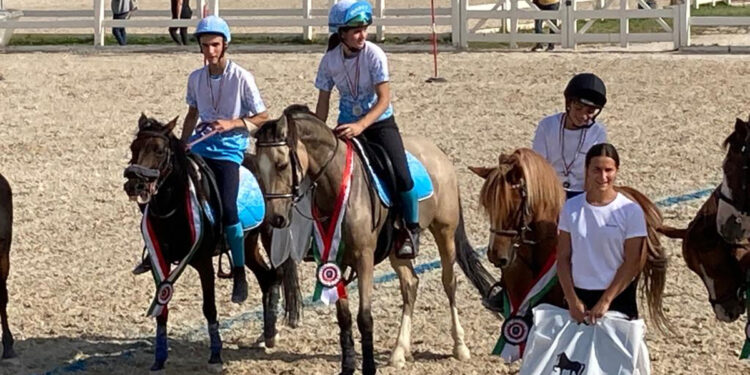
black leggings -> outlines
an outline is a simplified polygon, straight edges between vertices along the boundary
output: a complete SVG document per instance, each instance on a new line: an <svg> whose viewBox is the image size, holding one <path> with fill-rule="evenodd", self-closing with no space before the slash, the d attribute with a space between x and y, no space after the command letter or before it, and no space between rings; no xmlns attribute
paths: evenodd
<svg viewBox="0 0 750 375"><path fill-rule="evenodd" d="M239 164L229 161L205 158L206 163L212 171L215 176L221 198L223 215L222 222L225 227L239 223L237 207L237 203L239 183Z"/></svg>
<svg viewBox="0 0 750 375"><path fill-rule="evenodd" d="M636 279L611 302L609 310L623 313L630 319L638 319L638 312L636 291L637 279ZM577 296L583 302L587 309L593 308L599 300L604 292L604 290L589 290L577 288L574 288Z"/></svg>
<svg viewBox="0 0 750 375"><path fill-rule="evenodd" d="M383 147L389 156L393 165L396 181L396 187L399 192L403 192L410 191L414 185L408 166L402 139L393 115L387 119L376 122L367 127L362 134L366 137L369 142L375 143Z"/></svg>

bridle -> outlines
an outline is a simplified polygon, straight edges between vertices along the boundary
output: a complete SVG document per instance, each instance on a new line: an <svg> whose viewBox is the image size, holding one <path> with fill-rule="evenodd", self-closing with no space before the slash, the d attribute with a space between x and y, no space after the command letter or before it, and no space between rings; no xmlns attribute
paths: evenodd
<svg viewBox="0 0 750 375"><path fill-rule="evenodd" d="M740 151L742 156L741 179L741 193L744 194L748 192L748 177L750 173L750 147L747 141L742 146ZM721 187L718 190L718 198L728 204L741 214L744 216L750 216L750 199L745 199L742 205L738 205L735 199L728 197L723 193Z"/></svg>
<svg viewBox="0 0 750 375"><path fill-rule="evenodd" d="M289 193L270 192L263 192L265 200L284 199L291 199L293 207L310 191L316 188L317 182L324 173L337 153L340 141L333 134L334 140L334 148L329 157L317 173L311 176L311 184L305 191L301 191L301 183L299 173L302 169L299 157L296 150L296 141L288 136L283 139L278 139L267 141L260 141L256 142L256 148L273 148L286 146L289 150L289 157L292 170L292 179L291 188ZM290 122L288 126L290 128L296 126L293 120L289 118Z"/></svg>
<svg viewBox="0 0 750 375"><path fill-rule="evenodd" d="M523 244L532 246L537 244L537 241L528 239L528 233L533 231L526 219L531 216L531 210L528 201L528 193L526 184L523 178L518 183L511 186L511 189L518 190L521 197L521 202L514 216L518 218L515 229L499 229L492 227L490 228L490 232L496 235L504 237L511 237L513 240L513 249L518 248Z"/></svg>

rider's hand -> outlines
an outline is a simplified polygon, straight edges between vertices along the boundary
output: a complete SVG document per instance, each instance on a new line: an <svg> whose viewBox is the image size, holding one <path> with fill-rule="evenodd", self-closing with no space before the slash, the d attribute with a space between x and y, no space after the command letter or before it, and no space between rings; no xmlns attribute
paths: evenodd
<svg viewBox="0 0 750 375"><path fill-rule="evenodd" d="M569 312L572 319L578 323L584 322L586 318L585 306L581 300L576 296L574 301L568 301L569 308Z"/></svg>
<svg viewBox="0 0 750 375"><path fill-rule="evenodd" d="M609 310L610 302L605 300L602 297L597 303L589 312L589 319L591 324L595 324L597 320L603 317L605 313Z"/></svg>
<svg viewBox="0 0 750 375"><path fill-rule="evenodd" d="M337 126L334 130L337 135L341 138L350 139L356 137L364 131L365 127L356 121L355 123L344 124Z"/></svg>
<svg viewBox="0 0 750 375"><path fill-rule="evenodd" d="M212 128L220 133L222 133L233 129L237 127L239 127L235 124L234 120L215 120L211 125Z"/></svg>

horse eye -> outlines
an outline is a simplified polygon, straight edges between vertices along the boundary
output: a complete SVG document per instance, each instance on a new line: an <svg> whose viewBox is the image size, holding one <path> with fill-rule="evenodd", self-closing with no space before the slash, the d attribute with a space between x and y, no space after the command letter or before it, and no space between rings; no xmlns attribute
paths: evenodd
<svg viewBox="0 0 750 375"><path fill-rule="evenodd" d="M288 167L289 163L287 162L281 164L277 164L277 169L280 170L284 170Z"/></svg>

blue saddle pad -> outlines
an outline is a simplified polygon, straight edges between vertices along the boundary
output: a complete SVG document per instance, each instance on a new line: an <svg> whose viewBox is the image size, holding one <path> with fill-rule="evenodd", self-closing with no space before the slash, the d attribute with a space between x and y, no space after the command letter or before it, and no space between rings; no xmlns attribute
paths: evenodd
<svg viewBox="0 0 750 375"><path fill-rule="evenodd" d="M240 166L240 176L239 189L237 201L238 214L244 230L249 230L258 227L263 221L265 213L265 205L264 198L256 178L246 167Z"/></svg>
<svg viewBox="0 0 750 375"><path fill-rule="evenodd" d="M408 151L406 151L407 163L412 177L419 201L426 199L432 196L433 192L433 185L430 177L426 169L422 163ZM391 196L391 192L387 191L384 183L378 175L376 175L368 160L365 157L364 163L367 167L368 172L374 182L375 187L381 200L386 207L393 207L393 201ZM354 143L359 147L358 141Z"/></svg>

